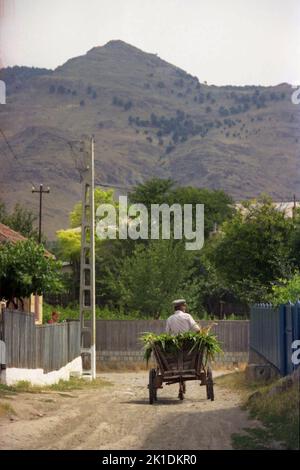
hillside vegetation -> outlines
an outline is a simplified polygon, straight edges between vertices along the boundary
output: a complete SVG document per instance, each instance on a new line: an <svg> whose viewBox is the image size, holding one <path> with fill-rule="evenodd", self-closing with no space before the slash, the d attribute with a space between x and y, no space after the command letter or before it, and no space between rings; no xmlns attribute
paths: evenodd
<svg viewBox="0 0 300 470"><path fill-rule="evenodd" d="M197 78L151 54L142 51L121 41L111 41L102 47L95 47L82 56L71 59L53 71L23 67L4 68L0 73L0 78L7 82L7 105L0 108L1 125L17 158L13 158L4 140L0 138L1 195L10 205L20 200L35 210L38 200L31 195L31 182L51 185L51 193L45 197L45 226L47 234L53 237L55 230L66 226L68 213L80 196L77 147L71 151L68 141L78 139L84 134L94 134L96 141L96 183L116 184L131 187L152 177L173 178L181 184L225 190L236 199L252 197L265 191L278 200L290 200L300 184L299 159L299 107L291 103L291 88L287 83L272 87L248 86L240 87L207 85L201 82L205 76Z"/></svg>

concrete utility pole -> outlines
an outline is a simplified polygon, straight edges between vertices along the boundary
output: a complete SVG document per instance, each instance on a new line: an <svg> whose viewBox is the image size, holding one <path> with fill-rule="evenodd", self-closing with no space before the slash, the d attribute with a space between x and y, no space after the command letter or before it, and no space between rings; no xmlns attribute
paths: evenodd
<svg viewBox="0 0 300 470"><path fill-rule="evenodd" d="M48 186L47 190L44 190L43 188L43 184L40 184L40 185L39 189L35 189L34 185L32 188L32 193L38 193L40 194L39 207L39 229L38 242L41 243L42 229L42 198L43 194L48 193L46 194L50 193L50 189Z"/></svg>
<svg viewBox="0 0 300 470"><path fill-rule="evenodd" d="M292 216L293 220L295 220L297 207L296 195L294 193L293 197L293 201Z"/></svg>
<svg viewBox="0 0 300 470"><path fill-rule="evenodd" d="M95 303L95 218L94 195L94 138L92 137L90 141L86 160L81 171L82 183L82 211L81 234L81 253L80 276L80 303L81 353L83 357L83 375L91 380L96 378L96 326ZM87 357L90 364L90 369L84 368L85 364L84 357ZM89 325L86 324L87 317L89 317ZM84 153L84 146L80 151Z"/></svg>

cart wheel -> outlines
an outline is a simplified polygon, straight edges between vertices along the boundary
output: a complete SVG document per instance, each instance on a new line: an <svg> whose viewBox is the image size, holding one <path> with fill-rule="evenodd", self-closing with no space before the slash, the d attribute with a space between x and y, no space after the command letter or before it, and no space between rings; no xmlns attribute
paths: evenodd
<svg viewBox="0 0 300 470"><path fill-rule="evenodd" d="M212 371L210 367L208 367L207 370L206 383L207 399L209 399L212 401L214 401L214 393L213 380Z"/></svg>
<svg viewBox="0 0 300 470"><path fill-rule="evenodd" d="M149 403L152 404L153 404L153 402L157 400L157 391L155 387L155 383L156 371L155 369L150 369L149 374L149 382L148 386L149 392Z"/></svg>
<svg viewBox="0 0 300 470"><path fill-rule="evenodd" d="M184 382L181 382L179 385L179 391L178 398L181 400L185 399L184 398L185 389L185 385Z"/></svg>

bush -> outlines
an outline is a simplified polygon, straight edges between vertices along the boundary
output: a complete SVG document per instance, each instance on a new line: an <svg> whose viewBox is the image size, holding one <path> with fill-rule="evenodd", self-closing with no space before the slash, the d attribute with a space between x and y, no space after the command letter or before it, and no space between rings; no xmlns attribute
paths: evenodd
<svg viewBox="0 0 300 470"><path fill-rule="evenodd" d="M284 304L288 303L290 301L294 303L300 299L300 273L296 272L293 277L288 280L282 280L280 284L273 286L272 293L269 298L269 301L275 305Z"/></svg>

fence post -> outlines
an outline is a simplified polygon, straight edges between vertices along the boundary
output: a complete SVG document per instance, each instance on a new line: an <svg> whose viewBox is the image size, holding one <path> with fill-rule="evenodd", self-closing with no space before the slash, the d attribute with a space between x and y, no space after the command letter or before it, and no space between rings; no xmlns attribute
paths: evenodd
<svg viewBox="0 0 300 470"><path fill-rule="evenodd" d="M280 305L279 310L279 341L278 348L279 346L280 368L280 372L282 376L286 375L287 366L286 343L286 335L285 331L286 321L286 305Z"/></svg>

